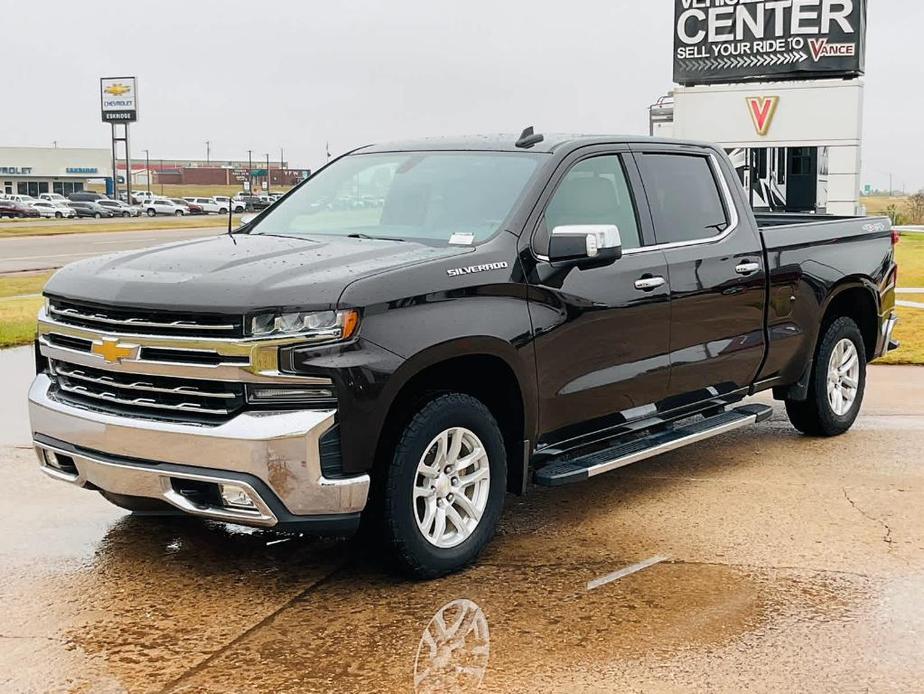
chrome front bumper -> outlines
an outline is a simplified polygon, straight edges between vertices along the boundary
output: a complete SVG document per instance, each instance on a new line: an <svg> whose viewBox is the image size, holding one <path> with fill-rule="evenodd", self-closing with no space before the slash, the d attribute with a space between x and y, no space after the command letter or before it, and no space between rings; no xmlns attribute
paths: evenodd
<svg viewBox="0 0 924 694"><path fill-rule="evenodd" d="M115 494L161 499L185 512L218 520L261 526L357 513L365 507L370 481L368 475L339 479L325 478L320 468L319 438L334 425L336 410L289 412L245 412L218 426L201 426L123 417L79 408L54 400L52 380L40 373L31 386L29 397L30 416L34 442L43 471L53 478L84 487L96 488ZM251 510L196 504L175 491L175 479L244 486L257 507ZM45 450L69 456L73 461L75 473L50 466Z"/></svg>

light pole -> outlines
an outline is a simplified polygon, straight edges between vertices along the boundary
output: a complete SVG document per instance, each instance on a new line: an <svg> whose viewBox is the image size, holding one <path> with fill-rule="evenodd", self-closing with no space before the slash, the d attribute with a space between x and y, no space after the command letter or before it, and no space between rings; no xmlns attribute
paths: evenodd
<svg viewBox="0 0 924 694"><path fill-rule="evenodd" d="M266 153L266 166L267 164L266 173L266 187L265 194L268 195L270 194L270 185L271 181L270 170L270 157L269 153Z"/></svg>
<svg viewBox="0 0 924 694"><path fill-rule="evenodd" d="M210 163L210 142L211 141L207 140L205 141L206 147L206 164L209 165Z"/></svg>
<svg viewBox="0 0 924 694"><path fill-rule="evenodd" d="M162 175L161 175L159 175L161 190L161 196L163 196L164 192L164 186L163 179ZM161 159L160 162L160 173L162 174L163 172L164 165L163 164L163 159Z"/></svg>
<svg viewBox="0 0 924 694"><path fill-rule="evenodd" d="M145 162L146 166L145 171L145 175L147 187L147 191L150 192L151 190L151 181L152 183L150 165L149 150L145 148Z"/></svg>
<svg viewBox="0 0 924 694"><path fill-rule="evenodd" d="M253 190L252 185L253 181L252 172L252 150L248 150L248 188L247 193L252 194Z"/></svg>

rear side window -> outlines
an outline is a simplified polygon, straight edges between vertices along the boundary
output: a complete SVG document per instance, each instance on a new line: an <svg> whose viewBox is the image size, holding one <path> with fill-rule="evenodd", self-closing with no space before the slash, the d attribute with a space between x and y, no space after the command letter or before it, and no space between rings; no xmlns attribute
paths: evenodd
<svg viewBox="0 0 924 694"><path fill-rule="evenodd" d="M537 232L536 247L544 252L548 247L550 233L555 227L571 225L616 225L619 230L623 249L638 248L641 244L635 208L620 157L616 155L604 155L584 160L574 165L563 178L546 209L544 223Z"/></svg>
<svg viewBox="0 0 924 694"><path fill-rule="evenodd" d="M655 232L658 243L672 243L706 239L719 235L729 227L729 221L709 159L703 156L671 154L641 154L638 159L655 226Z"/></svg>

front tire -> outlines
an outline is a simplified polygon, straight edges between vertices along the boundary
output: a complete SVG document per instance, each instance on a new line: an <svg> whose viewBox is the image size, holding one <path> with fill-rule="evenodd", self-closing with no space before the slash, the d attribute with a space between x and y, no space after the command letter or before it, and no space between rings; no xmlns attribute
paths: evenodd
<svg viewBox="0 0 924 694"><path fill-rule="evenodd" d="M460 570L475 560L493 536L503 508L507 479L505 446L501 432L492 414L482 402L468 395L453 393L438 396L419 409L402 433L385 476L381 509L386 540L400 571L414 578L431 579Z"/></svg>
<svg viewBox="0 0 924 694"><path fill-rule="evenodd" d="M184 214L182 210L176 210L175 212L175 216L179 217L184 215L182 214Z"/></svg>
<svg viewBox="0 0 924 694"><path fill-rule="evenodd" d="M847 317L840 317L828 325L819 343L812 369L807 399L803 401L786 400L786 411L792 425L805 435L829 437L841 435L851 428L859 414L865 391L867 359L864 340L855 322Z"/></svg>
<svg viewBox="0 0 924 694"><path fill-rule="evenodd" d="M61 219L62 217L63 219L63 214L60 212L55 212L55 218Z"/></svg>
<svg viewBox="0 0 924 694"><path fill-rule="evenodd" d="M94 218L99 219L100 219L102 218L102 214L98 212L94 214Z"/></svg>
<svg viewBox="0 0 924 694"><path fill-rule="evenodd" d="M156 211L153 209L148 209L147 212L146 212L149 217L153 217L156 215Z"/></svg>

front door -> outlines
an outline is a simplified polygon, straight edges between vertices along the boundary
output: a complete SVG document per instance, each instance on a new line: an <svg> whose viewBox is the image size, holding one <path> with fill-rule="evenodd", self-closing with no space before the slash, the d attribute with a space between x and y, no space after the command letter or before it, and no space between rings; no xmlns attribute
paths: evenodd
<svg viewBox="0 0 924 694"><path fill-rule="evenodd" d="M734 199L728 182L735 174L726 160L710 150L692 147L681 150L654 147L635 154L650 207L657 241L666 256L671 287L670 388L672 404L680 406L746 389L753 382L764 356L765 270L761 242L749 220L740 218L736 206L744 203L742 191Z"/></svg>
<svg viewBox="0 0 924 694"><path fill-rule="evenodd" d="M553 189L540 204L542 212L533 237L533 250L540 259L547 253L550 230L560 225L615 224L619 229L625 256L605 267L556 269L540 260L530 283L530 313L536 335L535 343L539 397L540 444L580 435L654 412L652 404L666 395L669 375L670 290L664 253L657 251L633 254L652 242L650 221L640 214L634 199L642 185L630 156L602 150L576 156L562 164Z"/></svg>

